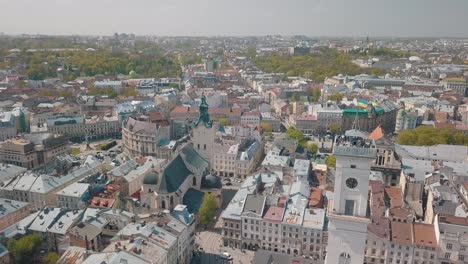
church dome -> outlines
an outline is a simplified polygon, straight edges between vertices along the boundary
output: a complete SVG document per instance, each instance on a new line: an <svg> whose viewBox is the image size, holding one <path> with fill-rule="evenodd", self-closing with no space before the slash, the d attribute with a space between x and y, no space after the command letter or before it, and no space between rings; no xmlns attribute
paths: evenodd
<svg viewBox="0 0 468 264"><path fill-rule="evenodd" d="M202 189L215 189L222 188L221 180L217 176L211 175L207 175L202 178L202 180L201 185Z"/></svg>
<svg viewBox="0 0 468 264"><path fill-rule="evenodd" d="M157 185L159 181L159 177L158 173L154 172L150 172L145 176L143 180L143 184L153 185Z"/></svg>

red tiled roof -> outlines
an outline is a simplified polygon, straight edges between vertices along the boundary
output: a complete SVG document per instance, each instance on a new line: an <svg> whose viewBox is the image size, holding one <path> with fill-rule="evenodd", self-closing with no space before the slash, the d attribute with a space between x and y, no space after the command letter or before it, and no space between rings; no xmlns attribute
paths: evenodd
<svg viewBox="0 0 468 264"><path fill-rule="evenodd" d="M115 201L115 199L107 198L95 197L94 196L90 202L90 206L96 208L111 208L113 204Z"/></svg>
<svg viewBox="0 0 468 264"><path fill-rule="evenodd" d="M149 115L149 118L151 122L160 121L166 120L165 119L161 112L151 112L147 115Z"/></svg>
<svg viewBox="0 0 468 264"><path fill-rule="evenodd" d="M178 106L174 108L171 112L171 114L174 113L181 113L194 112L198 112L198 109L189 107L182 106Z"/></svg>
<svg viewBox="0 0 468 264"><path fill-rule="evenodd" d="M267 210L263 218L267 220L276 221L282 221L282 218L284 209L283 207L275 206L270 206Z"/></svg>
<svg viewBox="0 0 468 264"><path fill-rule="evenodd" d="M456 225L459 225L468 226L468 218L464 217L458 217L450 215L440 215L439 218L439 222L444 223Z"/></svg>
<svg viewBox="0 0 468 264"><path fill-rule="evenodd" d="M413 223L392 221L391 224L391 230L392 234L391 236L391 240L398 244L405 245L410 245L413 243L412 236L412 224Z"/></svg>
<svg viewBox="0 0 468 264"><path fill-rule="evenodd" d="M320 189L316 187L312 187L310 190L309 205L309 206L318 208L322 208L323 206L323 198L322 194L321 189Z"/></svg>
<svg viewBox="0 0 468 264"><path fill-rule="evenodd" d="M369 138L375 140L377 140L383 137L384 135L383 129L382 129L380 125L372 131L369 135Z"/></svg>
<svg viewBox="0 0 468 264"><path fill-rule="evenodd" d="M385 190L386 195L390 198L390 207L393 208L399 207L403 206L403 201L401 188L397 187L386 187Z"/></svg>
<svg viewBox="0 0 468 264"><path fill-rule="evenodd" d="M404 219L410 217L412 214L412 212L407 209L399 207L395 208L391 208L389 211L389 214L394 217Z"/></svg>
<svg viewBox="0 0 468 264"><path fill-rule="evenodd" d="M413 227L414 231L414 242L416 245L423 246L436 247L437 245L437 240L435 234L434 225L425 224L419 223L414 223Z"/></svg>

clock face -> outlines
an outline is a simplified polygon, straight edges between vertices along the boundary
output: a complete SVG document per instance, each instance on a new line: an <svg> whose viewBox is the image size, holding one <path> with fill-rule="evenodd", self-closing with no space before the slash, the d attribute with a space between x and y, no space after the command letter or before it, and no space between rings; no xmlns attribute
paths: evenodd
<svg viewBox="0 0 468 264"><path fill-rule="evenodd" d="M346 181L346 186L351 189L354 189L356 186L357 188L358 182L355 178L348 178Z"/></svg>

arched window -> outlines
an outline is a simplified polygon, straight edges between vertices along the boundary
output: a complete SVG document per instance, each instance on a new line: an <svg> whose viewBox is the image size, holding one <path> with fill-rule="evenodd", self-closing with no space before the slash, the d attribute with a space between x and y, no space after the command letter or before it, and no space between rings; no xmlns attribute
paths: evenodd
<svg viewBox="0 0 468 264"><path fill-rule="evenodd" d="M196 186L197 182L196 178L194 175L192 182L193 180L193 186Z"/></svg>
<svg viewBox="0 0 468 264"><path fill-rule="evenodd" d="M173 196L170 196L170 208L173 208L174 204L174 201Z"/></svg>
<svg viewBox="0 0 468 264"><path fill-rule="evenodd" d="M344 252L340 254L339 260L338 264L350 264L351 262L351 258L349 254Z"/></svg>
<svg viewBox="0 0 468 264"><path fill-rule="evenodd" d="M166 209L165 201L163 200L161 203L161 205L162 209Z"/></svg>

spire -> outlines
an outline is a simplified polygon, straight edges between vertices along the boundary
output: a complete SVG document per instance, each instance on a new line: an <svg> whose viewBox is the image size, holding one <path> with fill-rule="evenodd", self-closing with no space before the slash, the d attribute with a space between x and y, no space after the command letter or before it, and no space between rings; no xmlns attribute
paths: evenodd
<svg viewBox="0 0 468 264"><path fill-rule="evenodd" d="M199 106L199 117L197 121L195 123L195 127L197 127L200 123L204 123L205 127L210 128L212 127L213 121L211 120L210 119L208 111L209 106L207 104L205 95L203 94L201 98L201 102Z"/></svg>

